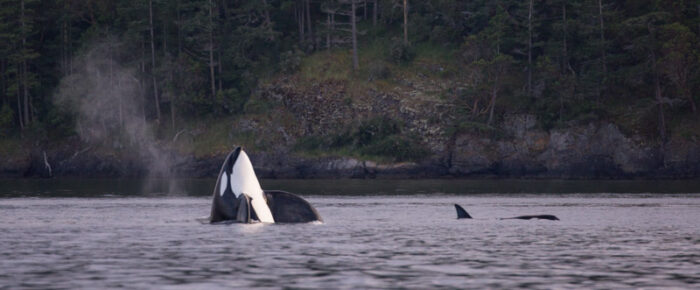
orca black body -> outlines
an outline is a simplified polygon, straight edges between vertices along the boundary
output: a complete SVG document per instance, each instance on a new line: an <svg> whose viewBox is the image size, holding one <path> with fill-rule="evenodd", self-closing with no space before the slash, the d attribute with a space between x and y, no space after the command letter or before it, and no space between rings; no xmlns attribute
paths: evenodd
<svg viewBox="0 0 700 290"><path fill-rule="evenodd" d="M304 223L322 220L317 211L304 199L292 193L281 191L264 191L260 186L248 156L239 146L229 154L223 164L214 190L212 208L209 219L210 223L250 223L258 221L268 223Z"/></svg>
<svg viewBox="0 0 700 290"><path fill-rule="evenodd" d="M559 220L556 216L547 214L543 214L545 215L526 215L508 218L500 218L503 219L520 219L525 220L536 219L540 219L557 221ZM466 211L466 210L459 205L458 204L454 204L457 214L457 218L460 219L472 219L472 218Z"/></svg>
<svg viewBox="0 0 700 290"><path fill-rule="evenodd" d="M501 218L504 219L520 219L525 220L536 219L555 220L559 220L556 216L552 215L548 215L547 214L543 215L527 215L514 217L508 218Z"/></svg>

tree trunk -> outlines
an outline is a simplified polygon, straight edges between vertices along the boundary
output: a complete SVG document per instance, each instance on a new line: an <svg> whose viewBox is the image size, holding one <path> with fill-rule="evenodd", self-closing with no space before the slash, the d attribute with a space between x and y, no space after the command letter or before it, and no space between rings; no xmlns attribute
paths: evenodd
<svg viewBox="0 0 700 290"><path fill-rule="evenodd" d="M495 106L499 87L499 79L500 75L498 73L495 77L494 84L492 90L491 98L489 106L489 117L487 123L487 125L491 126L493 119Z"/></svg>
<svg viewBox="0 0 700 290"><path fill-rule="evenodd" d="M167 29L166 22L164 19L163 24L163 35L162 33L163 41L163 55L164 57L167 56Z"/></svg>
<svg viewBox="0 0 700 290"><path fill-rule="evenodd" d="M373 26L376 26L377 22L377 17L378 11L377 13L378 7L378 0L374 0L373 11Z"/></svg>
<svg viewBox="0 0 700 290"><path fill-rule="evenodd" d="M327 15L327 21L326 40L326 48L329 49L330 49L331 45L330 42L331 38L330 34L331 30L331 16L330 11Z"/></svg>
<svg viewBox="0 0 700 290"><path fill-rule="evenodd" d="M156 122L160 124L161 116L160 103L158 93L157 83L155 73L156 75L155 51L155 46L153 18L153 13L152 0L149 0L149 20L151 43L150 41L151 51L151 61L152 63L151 74L153 86L154 99L156 111Z"/></svg>
<svg viewBox="0 0 700 290"><path fill-rule="evenodd" d="M21 93L19 88L21 87L21 83L19 75L16 80L17 80L17 84L18 88L16 91L17 101L17 108L20 131L24 131L24 121L21 97Z"/></svg>
<svg viewBox="0 0 700 290"><path fill-rule="evenodd" d="M269 12L269 8L267 2L267 0L262 0L264 6L264 10L265 24L269 26L271 25L271 21Z"/></svg>
<svg viewBox="0 0 700 290"><path fill-rule="evenodd" d="M352 37L353 53L352 51L353 57L353 69L355 70L359 70L359 64L357 48L356 15L356 0L351 0L351 13L352 33Z"/></svg>
<svg viewBox="0 0 700 290"><path fill-rule="evenodd" d="M532 98L532 40L533 31L532 22L532 17L533 12L534 0L529 0L528 27L528 64L527 73L528 71L527 80L527 84L528 96Z"/></svg>
<svg viewBox="0 0 700 290"><path fill-rule="evenodd" d="M181 30L182 22L180 8L180 1L178 0L176 7L177 12L177 34L178 50L178 54L179 56L182 52L182 28Z"/></svg>
<svg viewBox="0 0 700 290"><path fill-rule="evenodd" d="M212 0L209 0L209 25L210 23L209 32L209 60L210 72L211 86L212 98L216 98L216 85L215 81L214 62L213 51L214 53L213 34L214 27L213 22L213 4Z"/></svg>
<svg viewBox="0 0 700 290"><path fill-rule="evenodd" d="M693 113L693 114L697 115L697 106L693 97L692 93L687 90L686 89L684 94L687 96L687 97L691 105L691 109Z"/></svg>
<svg viewBox="0 0 700 290"><path fill-rule="evenodd" d="M659 132L662 144L662 146L665 146L666 141L665 118L664 114L663 101L661 91L660 79L658 66L657 61L655 50L653 42L650 47L650 55L652 59L652 64L654 77L655 97L658 107L659 128ZM655 42L655 34L651 26L651 23L647 23L647 27L649 31L650 38ZM662 152L662 156L663 154L666 152Z"/></svg>
<svg viewBox="0 0 700 290"><path fill-rule="evenodd" d="M665 119L664 115L663 102L661 93L661 89L658 70L657 68L655 55L656 54L652 53L654 61L653 60L654 66L654 74L655 96L656 100L658 104L659 122L659 132L661 139L662 143L666 143Z"/></svg>
<svg viewBox="0 0 700 290"><path fill-rule="evenodd" d="M304 12L302 0L298 0L297 2L295 14L297 17L297 21L299 32L299 36L300 46L301 44L302 46L305 41L304 16L303 10ZM303 46L301 50L304 50Z"/></svg>
<svg viewBox="0 0 700 290"><path fill-rule="evenodd" d="M73 53L72 46L72 31L70 23L69 22L68 29L68 55L67 53L68 58L67 59L69 63L68 64L68 70L69 68L68 74L72 74L73 72L73 64L72 51Z"/></svg>
<svg viewBox="0 0 700 290"><path fill-rule="evenodd" d="M146 98L148 94L146 91L146 82L143 78L139 78L138 83L140 88L140 92L144 98L143 102L141 102L141 109L142 117L145 124L146 121ZM140 65L141 73L142 76L145 76L145 61L146 63L145 56L146 51L145 42L146 42L145 37L142 36L141 43L142 44L141 51Z"/></svg>
<svg viewBox="0 0 700 290"><path fill-rule="evenodd" d="M368 13L367 8L367 0L363 0L363 20L366 20L367 18Z"/></svg>
<svg viewBox="0 0 700 290"><path fill-rule="evenodd" d="M3 96L2 105L6 105L6 102L9 103L9 96L6 95L6 89L5 68L5 61L4 59L0 59L0 95Z"/></svg>
<svg viewBox="0 0 700 290"><path fill-rule="evenodd" d="M604 24L603 11L602 0L598 0L599 12L600 34L601 48L602 66L604 77L605 80L607 77L607 68L606 53L606 49L604 29Z"/></svg>
<svg viewBox="0 0 700 290"><path fill-rule="evenodd" d="M21 26L22 30L21 34L22 40L22 55L21 53L22 61L22 65L21 69L22 73L21 76L23 92L24 104L24 124L29 126L30 122L29 101L29 97L27 77L27 64L25 52L26 46L26 33L25 10L25 4L24 0L21 0Z"/></svg>
<svg viewBox="0 0 700 290"><path fill-rule="evenodd" d="M408 11L407 0L403 0L403 13L404 31L404 45L408 46L408 32L407 28L408 24Z"/></svg>
<svg viewBox="0 0 700 290"><path fill-rule="evenodd" d="M68 59L67 42L68 31L67 33L68 27L67 29L68 24L66 20L65 3L64 2L63 18L61 30L61 41L62 39L61 48L61 68L62 76L66 76L68 71Z"/></svg>
<svg viewBox="0 0 700 290"><path fill-rule="evenodd" d="M175 123L176 117L176 108L175 99L175 95L174 92L171 96L170 104L171 122L171 127L174 133L176 130L176 121ZM171 82L173 81L171 80L170 80Z"/></svg>
<svg viewBox="0 0 700 290"><path fill-rule="evenodd" d="M312 23L310 11L310 0L306 0L305 6L306 16L307 21L306 22L308 30L308 35L312 44L314 49L317 47L316 42L315 35L313 34L312 27Z"/></svg>
<svg viewBox="0 0 700 290"><path fill-rule="evenodd" d="M562 48L562 62L560 68L561 75L565 75L569 66L568 61L568 50L567 46L568 28L566 9L567 0L562 0L562 17L563 25Z"/></svg>
<svg viewBox="0 0 700 290"><path fill-rule="evenodd" d="M218 87L219 91L223 91L223 87L222 82L223 82L222 78L223 74L222 69L222 65L221 50L217 50L217 60L218 76L219 74L218 81Z"/></svg>
<svg viewBox="0 0 700 290"><path fill-rule="evenodd" d="M264 7L265 26L266 26L270 34L269 39L269 40L274 41L274 37L272 24L270 16L269 9L268 5L267 0L262 0Z"/></svg>

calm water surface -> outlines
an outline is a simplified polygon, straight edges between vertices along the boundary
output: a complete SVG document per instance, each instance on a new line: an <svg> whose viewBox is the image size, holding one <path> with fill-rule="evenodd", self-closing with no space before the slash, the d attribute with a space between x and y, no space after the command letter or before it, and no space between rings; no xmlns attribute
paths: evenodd
<svg viewBox="0 0 700 290"><path fill-rule="evenodd" d="M350 180L262 181L263 187L288 190L303 194L318 210L325 220L322 224L276 225L211 225L198 223L197 218L208 215L213 180L184 181L173 184L125 180L0 180L0 289L120 288L199 289L263 287L268 288L599 288L680 288L697 289L700 285L700 198L698 182L641 181L601 182L403 180L375 181ZM498 220L502 217L544 213L557 215L562 221ZM464 205L475 220L457 220L453 203Z"/></svg>

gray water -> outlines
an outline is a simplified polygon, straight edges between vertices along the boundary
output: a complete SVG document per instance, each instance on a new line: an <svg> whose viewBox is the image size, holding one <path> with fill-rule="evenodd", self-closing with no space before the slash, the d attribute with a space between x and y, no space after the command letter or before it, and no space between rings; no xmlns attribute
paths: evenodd
<svg viewBox="0 0 700 290"><path fill-rule="evenodd" d="M151 289L281 288L572 288L698 288L700 284L700 195L695 183L659 182L665 190L659 190L648 183L516 181L399 181L334 180L330 181L262 181L264 188L285 189L301 193L316 207L324 219L323 223L288 225L251 224L213 225L199 223L197 218L209 215L211 181L189 181L143 189L146 183L129 180L34 180L10 181L0 181L0 289L142 288ZM499 220L516 214L556 214L562 221ZM457 221L453 203L460 203L475 219ZM592 189L608 189L612 187L622 191L590 193Z"/></svg>

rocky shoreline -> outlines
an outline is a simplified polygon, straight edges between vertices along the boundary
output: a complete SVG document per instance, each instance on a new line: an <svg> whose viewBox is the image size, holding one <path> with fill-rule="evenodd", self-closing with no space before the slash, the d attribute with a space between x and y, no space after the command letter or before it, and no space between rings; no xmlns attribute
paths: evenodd
<svg viewBox="0 0 700 290"><path fill-rule="evenodd" d="M700 145L694 142L678 140L670 140L663 149L657 144L645 143L642 138L624 136L614 124L606 123L546 131L535 129L534 122L526 116L521 116L512 121L519 126L510 126L509 138L490 138L472 134L457 134L444 150L435 152L418 162L382 163L342 156L318 157L302 157L283 148L278 152L248 152L260 178L514 178L553 179L624 179L643 178L666 179L687 179L700 177ZM9 156L0 163L0 177L141 177L162 174L149 169L150 157L131 153L101 152L78 142L54 147L45 146L34 148L22 156ZM225 153L200 158L168 152L169 168L167 174L182 178L214 178L217 174Z"/></svg>

